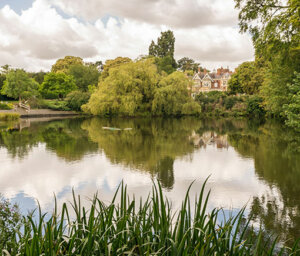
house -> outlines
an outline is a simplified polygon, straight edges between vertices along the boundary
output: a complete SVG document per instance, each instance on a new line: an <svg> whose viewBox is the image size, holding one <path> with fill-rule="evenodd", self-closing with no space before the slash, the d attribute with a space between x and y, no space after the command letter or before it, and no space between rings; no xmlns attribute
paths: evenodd
<svg viewBox="0 0 300 256"><path fill-rule="evenodd" d="M209 73L205 68L203 72L201 72L200 67L198 71L192 78L192 83L190 89L192 97L201 92L218 91L227 91L228 81L230 79L232 72L227 68L225 69L221 67L216 70L218 71L211 72Z"/></svg>

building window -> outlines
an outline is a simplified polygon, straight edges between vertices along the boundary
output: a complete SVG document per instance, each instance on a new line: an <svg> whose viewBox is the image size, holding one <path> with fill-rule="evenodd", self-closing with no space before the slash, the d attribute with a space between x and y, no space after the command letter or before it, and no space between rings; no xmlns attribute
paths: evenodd
<svg viewBox="0 0 300 256"><path fill-rule="evenodd" d="M216 81L214 84L215 89L216 88L218 87L218 83Z"/></svg>

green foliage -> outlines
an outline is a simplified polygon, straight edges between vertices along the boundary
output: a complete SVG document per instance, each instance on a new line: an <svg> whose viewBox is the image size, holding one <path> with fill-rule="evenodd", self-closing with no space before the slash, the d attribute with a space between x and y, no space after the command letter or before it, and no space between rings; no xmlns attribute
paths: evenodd
<svg viewBox="0 0 300 256"><path fill-rule="evenodd" d="M1 73L0 74L0 93L1 91L1 90L4 84L4 82L6 79L6 75Z"/></svg>
<svg viewBox="0 0 300 256"><path fill-rule="evenodd" d="M192 71L197 72L198 70L198 66L199 68L200 64L195 62L193 59L186 57L182 57L184 58L179 59L177 63L178 64L178 68L183 71Z"/></svg>
<svg viewBox="0 0 300 256"><path fill-rule="evenodd" d="M287 125L294 128L298 131L300 131L300 73L295 73L295 79L294 79L292 84L288 84L289 94L289 103L284 105L283 108L285 112L284 112L287 119L286 122Z"/></svg>
<svg viewBox="0 0 300 256"><path fill-rule="evenodd" d="M176 69L173 66L173 61L172 57L168 56L164 56L166 57L160 57L162 58L156 57L155 59L155 63L159 72L161 73L164 72L168 74L169 74L173 73Z"/></svg>
<svg viewBox="0 0 300 256"><path fill-rule="evenodd" d="M69 93L66 98L67 106L68 107L72 110L79 111L81 111L81 106L87 103L88 103L89 99L91 95L89 92L86 92L74 91L70 93Z"/></svg>
<svg viewBox="0 0 300 256"><path fill-rule="evenodd" d="M21 214L20 214L18 206L16 204L12 204L7 200L6 200L0 195L0 252L3 252L3 250L11 251L17 247L15 247L17 243L16 236L17 231L20 229L21 225Z"/></svg>
<svg viewBox="0 0 300 256"><path fill-rule="evenodd" d="M247 103L247 112L248 116L255 117L256 117L260 118L265 116L265 111L263 105L263 99L260 97L256 95L252 95L254 96L249 96L246 101Z"/></svg>
<svg viewBox="0 0 300 256"><path fill-rule="evenodd" d="M299 43L300 35L299 30L300 26L299 15L299 0L293 0L284 1L276 0L263 0L259 1L245 0L235 0L236 4L236 8L240 9L239 18L240 22L239 24L242 32L250 32L253 36L253 40L256 51L256 54L270 57L272 55L280 51L284 52L299 47Z"/></svg>
<svg viewBox="0 0 300 256"><path fill-rule="evenodd" d="M44 80L44 76L48 73L47 72L41 71L37 72L36 73L34 72L29 73L29 76L34 79L34 80L40 84L42 84Z"/></svg>
<svg viewBox="0 0 300 256"><path fill-rule="evenodd" d="M244 219L244 208L236 214L226 217L224 212L218 209L208 210L209 193L205 194L205 181L194 203L194 209L191 207L192 203L189 195L190 185L178 213L174 214L171 204L164 194L160 183L153 185L152 192L143 203L135 199L130 199L126 186L121 183L114 196L111 203L107 204L100 200L96 194L92 200L88 211L82 204L81 198L73 193L73 201L70 208L65 202L61 208L61 215L57 211L58 207L55 200L55 210L47 219L39 208L38 220L34 221L33 216L29 215L24 218L24 233L17 230L12 233L19 238L12 241L12 248L8 253L12 254L45 255L49 254L60 255L125 255L129 254L138 255L218 255L224 255L229 253L233 255L274 255L278 253L275 249L276 241L263 241L261 229L257 234L250 225L250 221ZM296 242L294 248L279 248L279 253L299 253L299 246ZM117 196L120 200L117 204ZM74 220L69 216L75 216ZM223 220L219 224L219 219Z"/></svg>
<svg viewBox="0 0 300 256"><path fill-rule="evenodd" d="M155 115L173 115L175 116L183 114L183 105L187 103L191 103L192 100L188 93L188 89L189 81L182 72L175 72L165 77L160 81L159 86L155 91L155 93L152 105L152 113ZM185 111L192 110L197 113L201 112L200 106L198 104L198 111L195 109L197 104L190 104L185 106ZM190 112L185 114L191 114Z"/></svg>
<svg viewBox="0 0 300 256"><path fill-rule="evenodd" d="M17 113L0 113L0 120L3 121L11 121L18 120L20 117L21 116Z"/></svg>
<svg viewBox="0 0 300 256"><path fill-rule="evenodd" d="M237 97L233 96L227 96L226 98L225 96L224 102L224 106L226 109L226 110L230 109L234 106L238 99Z"/></svg>
<svg viewBox="0 0 300 256"><path fill-rule="evenodd" d="M44 100L41 102L40 103L38 108L43 108L55 110L68 111L72 110L68 107L67 101L59 100Z"/></svg>
<svg viewBox="0 0 300 256"><path fill-rule="evenodd" d="M109 76L107 77L99 83L98 89L92 94L88 104L83 106L83 110L94 115L116 115L133 116L141 114L150 113L151 111L151 105L154 95L154 89L156 88L159 81L159 74L157 73L157 69L152 60L148 59L135 62L131 62L115 67L109 68Z"/></svg>
<svg viewBox="0 0 300 256"><path fill-rule="evenodd" d="M250 95L258 93L259 88L262 84L264 79L264 74L262 68L260 67L258 62L253 62L248 61L250 62L245 62L238 66L235 73L232 76L228 83L228 87L229 93L235 94L238 93L243 93L250 94Z"/></svg>
<svg viewBox="0 0 300 256"><path fill-rule="evenodd" d="M74 64L69 67L68 74L74 77L75 83L77 87L80 91L87 92L90 85L91 86L96 86L98 83L98 79L100 75L100 73L95 66L91 65Z"/></svg>
<svg viewBox="0 0 300 256"><path fill-rule="evenodd" d="M51 72L54 73L68 73L69 69L71 65L83 65L83 61L82 58L78 57L70 56L66 56L62 59L58 59L54 65L52 65Z"/></svg>
<svg viewBox="0 0 300 256"><path fill-rule="evenodd" d="M13 109L14 105L13 107L13 104L10 103L0 102L0 110L9 110Z"/></svg>
<svg viewBox="0 0 300 256"><path fill-rule="evenodd" d="M130 58L126 57L117 57L117 58L110 60L108 60L106 61L104 66L103 67L103 71L101 75L101 78L104 79L109 75L109 71L111 68L115 68L127 63L131 63L133 61Z"/></svg>
<svg viewBox="0 0 300 256"><path fill-rule="evenodd" d="M164 58L166 59L161 61L163 62L161 64L162 66L165 61L166 65L170 65L174 68L176 68L176 62L174 58L175 40L174 34L171 30L167 30L169 31L161 32L161 36L157 39L157 43L156 44L152 41L149 47L149 56L151 56L160 58ZM165 69L169 70L170 68L165 67L167 68L163 68L163 70ZM167 57L169 57L170 58L165 58Z"/></svg>
<svg viewBox="0 0 300 256"><path fill-rule="evenodd" d="M238 117L239 116L247 116L251 118L255 118L257 117L261 118L265 116L265 110L263 104L263 99L256 95L245 95L241 96L229 95L223 92L210 92L208 93L202 93L197 95L195 100L200 104L202 108L202 112L204 115L225 116L225 117L230 116Z"/></svg>
<svg viewBox="0 0 300 256"><path fill-rule="evenodd" d="M241 83L239 77L238 73L235 73L231 75L231 77L228 82L228 91L230 94L234 94L243 93L243 88Z"/></svg>
<svg viewBox="0 0 300 256"><path fill-rule="evenodd" d="M190 101L188 102L184 104L183 103L182 110L182 114L185 115L200 115L201 111L201 107L200 106L197 102L194 101Z"/></svg>
<svg viewBox="0 0 300 256"><path fill-rule="evenodd" d="M16 69L18 70L11 70L7 73L5 83L4 81L4 85L2 88L1 93L10 97L21 100L24 99L28 99L39 95L38 90L38 83L31 79L25 71L20 69Z"/></svg>
<svg viewBox="0 0 300 256"><path fill-rule="evenodd" d="M44 81L41 86L40 90L43 97L53 99L58 98L62 98L66 97L66 95L72 91L76 90L76 85L73 77L65 74L66 73L51 73L53 72L46 74Z"/></svg>
<svg viewBox="0 0 300 256"><path fill-rule="evenodd" d="M270 116L285 117L283 106L289 103L288 88L288 84L292 83L294 76L294 72L300 72L300 37L299 0L293 0L284 1L276 0L264 0L260 1L244 0L235 0L236 4L236 8L240 9L239 17L240 23L240 28L242 32L249 32L252 34L256 58L265 62L265 78L260 91L263 98L265 107Z"/></svg>

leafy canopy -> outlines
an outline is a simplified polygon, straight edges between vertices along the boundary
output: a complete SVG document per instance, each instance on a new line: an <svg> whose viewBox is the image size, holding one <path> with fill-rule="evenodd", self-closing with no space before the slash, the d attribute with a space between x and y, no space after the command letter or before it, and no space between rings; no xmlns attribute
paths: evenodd
<svg viewBox="0 0 300 256"><path fill-rule="evenodd" d="M192 104L192 100L188 93L188 89L189 81L184 74L180 72L176 72L168 76L164 76L160 75L152 57L135 62L129 62L109 69L108 77L100 80L98 87L91 97L88 103L82 106L83 111L96 115L113 115L128 116L151 115L177 115L192 113L199 113L200 106L196 103Z"/></svg>
<svg viewBox="0 0 300 256"><path fill-rule="evenodd" d="M149 56L150 56L156 57L164 59L161 61L157 61L161 69L168 73L171 73L169 72L165 71L171 69L168 67L163 69L163 65L171 65L174 70L173 71L175 70L176 66L176 62L174 58L175 40L174 34L171 30L167 30L169 31L161 32L161 37L158 37L156 45L153 40L149 47Z"/></svg>
<svg viewBox="0 0 300 256"><path fill-rule="evenodd" d="M95 65L90 65L74 64L69 67L68 74L72 76L73 76L74 79L77 87L80 91L87 92L90 85L91 86L95 86L97 85L100 74L100 73Z"/></svg>
<svg viewBox="0 0 300 256"><path fill-rule="evenodd" d="M258 93L259 88L262 84L264 77L263 69L260 68L258 63L253 61L249 61L243 63L237 68L235 73L232 76L228 83L228 89L230 93L243 93L250 94L250 95Z"/></svg>
<svg viewBox="0 0 300 256"><path fill-rule="evenodd" d="M287 119L286 122L287 125L294 128L298 131L300 131L300 73L296 73L296 77L293 82L292 84L288 84L289 93L288 95L289 99L289 103L284 105L284 112Z"/></svg>
<svg viewBox="0 0 300 256"><path fill-rule="evenodd" d="M186 114L193 114L200 113L200 106L196 103L194 101L194 105L191 104L192 100L188 93L189 80L186 77L182 72L175 72L165 77L160 81L159 86L155 91L154 99L152 105L152 111L154 115L179 115L183 114L183 108L185 113ZM196 110L196 113L187 113L191 110L192 111ZM197 104L199 109L197 111ZM190 105L184 105L188 103Z"/></svg>
<svg viewBox="0 0 300 256"><path fill-rule="evenodd" d="M78 65L83 65L83 61L82 58L78 57L70 56L66 56L62 59L58 59L54 65L52 65L51 72L56 73L67 73L71 65L80 64Z"/></svg>
<svg viewBox="0 0 300 256"><path fill-rule="evenodd" d="M107 77L100 81L98 88L92 95L87 105L83 105L83 110L94 115L119 115L134 116L146 112L150 110L154 92L154 89L157 85L159 81L159 74L157 73L157 69L152 60L148 59L136 62L130 62L109 68L109 73Z"/></svg>
<svg viewBox="0 0 300 256"><path fill-rule="evenodd" d="M200 64L195 62L193 59L186 57L182 57L184 58L179 59L177 63L178 64L178 68L183 71L186 71L191 70L195 72L199 71L198 70L198 66L199 68Z"/></svg>
<svg viewBox="0 0 300 256"><path fill-rule="evenodd" d="M27 73L24 70L18 69L14 70L10 70L7 74L6 79L2 88L1 93L10 97L21 100L24 99L28 99L32 97L37 96L39 95L38 90L38 83L29 77Z"/></svg>
<svg viewBox="0 0 300 256"><path fill-rule="evenodd" d="M64 73L55 73L51 72L46 75L40 89L43 96L43 97L48 98L62 98L66 97L66 95L77 88L73 77Z"/></svg>

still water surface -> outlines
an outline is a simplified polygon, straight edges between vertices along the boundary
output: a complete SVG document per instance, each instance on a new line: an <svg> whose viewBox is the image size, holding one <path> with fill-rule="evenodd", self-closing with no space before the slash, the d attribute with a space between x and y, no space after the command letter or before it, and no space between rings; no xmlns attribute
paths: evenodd
<svg viewBox="0 0 300 256"><path fill-rule="evenodd" d="M72 188L85 198L91 198L97 190L100 197L106 201L110 200L116 188L122 180L128 185L129 193L139 197L146 197L151 189L153 179L159 179L174 208L179 207L187 189L191 182L195 181L190 193L192 198L198 193L204 180L211 174L207 187L212 190L209 208L222 207L226 210L235 212L247 204L246 214L253 214L257 225L262 224L268 233L280 234L283 239L294 239L300 237L300 136L277 123L269 122L258 124L244 120L200 120L196 118L166 119L101 119L97 118L85 119L78 119L43 121L35 119L24 120L19 124L0 123L0 193L5 197L17 202L24 213L35 208L38 200L43 210L51 211L53 204L53 196L55 192L59 203L70 200ZM116 127L122 130L109 130L102 127Z"/></svg>

